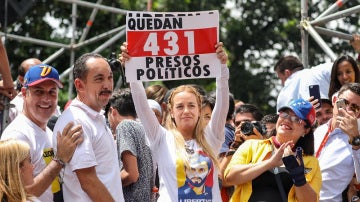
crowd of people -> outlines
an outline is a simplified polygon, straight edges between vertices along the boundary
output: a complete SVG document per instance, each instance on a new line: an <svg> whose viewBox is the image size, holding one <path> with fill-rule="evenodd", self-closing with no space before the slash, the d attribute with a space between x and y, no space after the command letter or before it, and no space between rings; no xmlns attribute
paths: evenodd
<svg viewBox="0 0 360 202"><path fill-rule="evenodd" d="M193 201L233 202L254 201L294 201L352 202L359 201L360 163L360 136L358 122L360 115L360 79L359 60L347 55L340 56L334 62L322 64L306 70L296 56L283 56L273 67L283 86L278 96L276 113L264 114L258 106L235 99L229 91L228 57L222 42L214 44L214 51L219 61L220 74L216 77L216 89L210 93L195 84L181 85L170 89L158 84L144 87L141 81L131 81L129 88L114 90L113 74L108 61L97 53L85 53L75 61L73 69L74 84L77 95L61 112L58 103L58 92L63 88L57 69L34 58L25 59L20 65L15 86L9 73L5 47L0 42L0 60L6 66L0 69L3 79L0 89L0 93L9 98L14 106L10 111L10 123L1 134L0 147L0 159L4 164L0 168L0 201L40 201L44 202L59 201L178 201L182 202ZM132 57L125 41L120 48L119 60L124 67ZM360 35L355 34L350 43L356 52L360 54ZM320 100L309 95L309 85L319 85Z"/></svg>

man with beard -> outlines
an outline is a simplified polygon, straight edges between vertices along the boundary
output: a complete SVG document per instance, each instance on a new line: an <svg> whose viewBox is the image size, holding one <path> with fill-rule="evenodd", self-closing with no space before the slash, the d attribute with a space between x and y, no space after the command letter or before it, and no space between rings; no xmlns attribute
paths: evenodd
<svg viewBox="0 0 360 202"><path fill-rule="evenodd" d="M188 198L190 195L192 199L202 199L206 198L211 199L211 186L207 186L209 182L206 182L207 177L212 170L211 163L208 157L204 153L200 152L195 152L190 158L189 165L184 165L186 174L186 180L183 186L179 188L179 199L181 199L182 194Z"/></svg>

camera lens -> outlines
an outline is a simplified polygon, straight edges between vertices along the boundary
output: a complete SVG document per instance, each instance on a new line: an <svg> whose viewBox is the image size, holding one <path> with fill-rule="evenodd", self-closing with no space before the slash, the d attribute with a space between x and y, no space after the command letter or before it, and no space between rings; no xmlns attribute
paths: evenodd
<svg viewBox="0 0 360 202"><path fill-rule="evenodd" d="M121 67L121 63L116 59L116 53L114 52L112 52L109 59L108 60L108 64L109 64L111 69L113 72L118 71L119 71Z"/></svg>
<svg viewBox="0 0 360 202"><path fill-rule="evenodd" d="M252 134L253 134L253 125L252 123L247 121L247 122L242 123L241 128L240 126L240 130L244 135L248 136Z"/></svg>

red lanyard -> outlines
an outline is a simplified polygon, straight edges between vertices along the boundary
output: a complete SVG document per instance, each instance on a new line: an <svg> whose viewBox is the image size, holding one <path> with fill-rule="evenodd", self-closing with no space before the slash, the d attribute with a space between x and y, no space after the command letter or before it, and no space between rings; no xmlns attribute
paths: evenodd
<svg viewBox="0 0 360 202"><path fill-rule="evenodd" d="M327 142L329 137L330 132L332 132L332 129L330 124L328 128L328 129L319 147L319 148L316 153L315 157L318 158L321 152L321 151Z"/></svg>
<svg viewBox="0 0 360 202"><path fill-rule="evenodd" d="M272 140L274 144L277 149L282 145L277 141L275 136L272 136Z"/></svg>

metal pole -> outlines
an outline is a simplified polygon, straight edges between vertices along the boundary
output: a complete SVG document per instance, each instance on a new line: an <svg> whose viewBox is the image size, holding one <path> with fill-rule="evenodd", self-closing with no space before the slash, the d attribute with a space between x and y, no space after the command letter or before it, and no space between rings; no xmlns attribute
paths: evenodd
<svg viewBox="0 0 360 202"><path fill-rule="evenodd" d="M97 5L97 4L84 1L78 0L58 0L60 1L68 3L74 3L81 6L92 8L96 8L101 10L108 11L114 13L126 15L126 13L129 11L125 10L116 8L102 5Z"/></svg>
<svg viewBox="0 0 360 202"><path fill-rule="evenodd" d="M94 8L86 24L86 26L83 30L83 33L79 41L80 42L84 41L89 31L92 26L94 20L97 14L98 10L97 8ZM102 0L99 0L95 3L98 5L102 3Z"/></svg>
<svg viewBox="0 0 360 202"><path fill-rule="evenodd" d="M65 48L62 48L60 49L51 55L49 57L42 61L43 63L48 64L54 60L59 56L62 55L62 54L65 50Z"/></svg>
<svg viewBox="0 0 360 202"><path fill-rule="evenodd" d="M301 0L301 43L302 47L301 52L302 57L301 58L304 68L308 68L308 34L305 30L303 25L306 20L307 20L308 16L308 0Z"/></svg>
<svg viewBox="0 0 360 202"><path fill-rule="evenodd" d="M82 35L79 41L80 42L84 41L91 27L92 23L93 22L97 12L97 9L94 9L91 14L87 23L86 24L85 29L84 27ZM64 52L66 50L63 48L61 48L46 59L42 62L45 63L49 63L54 60ZM71 48L75 49L77 48L76 44L73 44L75 45ZM97 4L100 4L102 1L103 0L98 0Z"/></svg>
<svg viewBox="0 0 360 202"><path fill-rule="evenodd" d="M116 33L120 31L126 26L124 24L123 26L115 28L114 29L99 35L85 41L73 45L72 49L76 50L77 49L83 46L88 45L92 43L94 43L98 41ZM50 56L45 60L42 62L47 63L48 63L52 61L62 54L65 50L63 47L62 49L60 49Z"/></svg>
<svg viewBox="0 0 360 202"><path fill-rule="evenodd" d="M333 20L345 17L353 14L356 13L360 12L360 5L359 5L348 9L331 14L320 19L314 20L310 22L312 26L313 25L317 25L324 24L332 20Z"/></svg>
<svg viewBox="0 0 360 202"><path fill-rule="evenodd" d="M123 26L115 28L114 29L99 35L87 40L74 45L75 50L76 49L82 47L82 46L90 44L105 38L109 36L117 33L122 30L125 26L124 24Z"/></svg>
<svg viewBox="0 0 360 202"><path fill-rule="evenodd" d="M318 26L314 27L315 30L320 34L321 34L333 37L337 37L341 39L348 40L353 40L353 36L352 35L337 31L327 29L322 27L316 27Z"/></svg>
<svg viewBox="0 0 360 202"><path fill-rule="evenodd" d="M315 30L311 25L310 23L306 22L304 22L304 27L307 31L314 39L323 50L333 61L336 60L337 57L333 51L329 48L325 42L321 37Z"/></svg>
<svg viewBox="0 0 360 202"><path fill-rule="evenodd" d="M73 47L73 46L75 42L76 27L77 13L77 6L74 2L72 5L72 25L73 31L71 41L71 47ZM72 99L73 89L73 74L69 74L69 83L68 96L68 100L70 100ZM75 50L72 48L70 54L70 64L74 64L75 56Z"/></svg>
<svg viewBox="0 0 360 202"><path fill-rule="evenodd" d="M115 42L125 35L125 26L119 33L115 35L92 52L97 53L98 53L106 48L110 46ZM69 75L73 67L73 65L70 66L72 67L70 67L61 74L60 75L60 80L62 80L68 75Z"/></svg>
<svg viewBox="0 0 360 202"><path fill-rule="evenodd" d="M7 35L7 28L8 12L8 0L5 0L4 11L4 40L3 44L5 48Z"/></svg>
<svg viewBox="0 0 360 202"><path fill-rule="evenodd" d="M152 9L152 0L148 0L147 5L147 11L151 11Z"/></svg>
<svg viewBox="0 0 360 202"><path fill-rule="evenodd" d="M348 0L337 0L337 2L332 5L326 10L315 19L316 20L318 20L336 11L345 4Z"/></svg>
<svg viewBox="0 0 360 202"><path fill-rule="evenodd" d="M6 33L2 32L0 32L1 37L2 36L6 36L9 39L13 39L17 40L21 42L22 41L33 43L40 45L41 45L58 48L68 48L69 50L70 46L68 45L55 42L50 42L45 40L37 39L29 37L27 37L11 34Z"/></svg>
<svg viewBox="0 0 360 202"><path fill-rule="evenodd" d="M123 36L126 34L125 29L124 29L119 32L119 33L115 35L111 38L96 49L92 52L97 53L98 53L108 47L112 45Z"/></svg>

